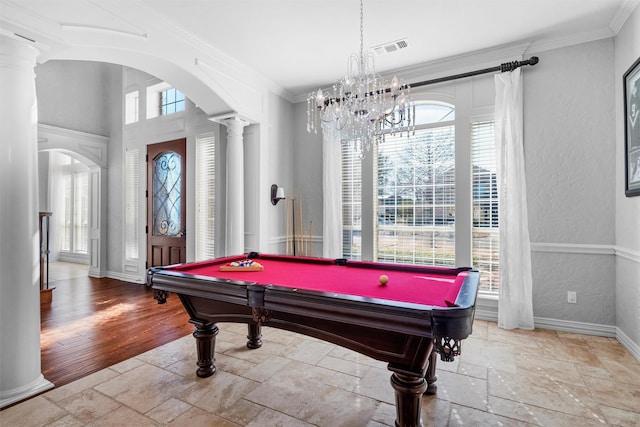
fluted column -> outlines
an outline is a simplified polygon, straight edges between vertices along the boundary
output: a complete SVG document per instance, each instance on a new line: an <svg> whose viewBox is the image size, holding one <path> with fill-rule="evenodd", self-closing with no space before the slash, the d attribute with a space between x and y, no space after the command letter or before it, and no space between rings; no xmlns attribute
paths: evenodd
<svg viewBox="0 0 640 427"><path fill-rule="evenodd" d="M0 91L5 99L0 105L0 224L0 408L53 387L49 381L45 380L41 372L40 334L39 243L38 210L37 125L37 106L34 69L39 52L29 42L0 35Z"/></svg>
<svg viewBox="0 0 640 427"><path fill-rule="evenodd" d="M243 128L250 123L238 118L231 118L223 121L227 128L227 178L226 201L226 254L230 255L244 253L245 248L244 211L244 171Z"/></svg>

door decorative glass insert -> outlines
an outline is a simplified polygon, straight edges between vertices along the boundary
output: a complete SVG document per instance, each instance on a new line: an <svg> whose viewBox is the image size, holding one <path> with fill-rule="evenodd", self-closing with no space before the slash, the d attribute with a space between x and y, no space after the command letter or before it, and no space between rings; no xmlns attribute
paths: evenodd
<svg viewBox="0 0 640 427"><path fill-rule="evenodd" d="M165 152L154 159L153 202L153 235L157 236L174 237L180 237L182 233L181 202L181 166L182 158L178 153L172 152Z"/></svg>

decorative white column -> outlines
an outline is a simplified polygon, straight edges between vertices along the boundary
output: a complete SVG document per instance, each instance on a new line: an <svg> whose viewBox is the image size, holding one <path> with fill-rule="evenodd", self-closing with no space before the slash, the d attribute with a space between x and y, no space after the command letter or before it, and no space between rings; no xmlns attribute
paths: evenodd
<svg viewBox="0 0 640 427"><path fill-rule="evenodd" d="M238 118L230 118L224 121L227 128L227 172L226 207L226 255L235 255L244 253L245 248L244 211L244 171L243 128L249 124L248 122Z"/></svg>
<svg viewBox="0 0 640 427"><path fill-rule="evenodd" d="M49 381L45 380L41 372L40 329L39 255L37 137L37 106L34 69L39 52L28 42L0 35L0 90L6 102L0 103L0 223L0 408L54 387Z"/></svg>

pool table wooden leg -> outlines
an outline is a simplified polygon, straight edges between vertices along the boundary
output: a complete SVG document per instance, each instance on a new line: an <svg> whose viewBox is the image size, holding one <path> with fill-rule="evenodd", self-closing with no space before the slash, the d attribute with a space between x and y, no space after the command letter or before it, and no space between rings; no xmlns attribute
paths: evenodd
<svg viewBox="0 0 640 427"><path fill-rule="evenodd" d="M215 365L215 340L219 330L216 324L212 323L196 323L192 321L196 326L195 331L192 333L196 340L197 352L198 359L197 364L198 368L195 374L199 377L208 377L214 374L216 370Z"/></svg>
<svg viewBox="0 0 640 427"><path fill-rule="evenodd" d="M438 353L433 349L429 357L429 362L425 376L425 381L426 379L428 385L424 393L426 395L435 395L437 391L437 385L435 384L437 380L436 371L436 365Z"/></svg>
<svg viewBox="0 0 640 427"><path fill-rule="evenodd" d="M427 387L427 383L424 377L411 376L395 372L391 375L391 384L395 391L396 409L396 419L395 423L396 427L418 427L422 426L420 415L421 415L421 399L424 392Z"/></svg>
<svg viewBox="0 0 640 427"><path fill-rule="evenodd" d="M261 347L263 343L262 340L261 325L256 323L248 323L247 347L250 349L256 349Z"/></svg>

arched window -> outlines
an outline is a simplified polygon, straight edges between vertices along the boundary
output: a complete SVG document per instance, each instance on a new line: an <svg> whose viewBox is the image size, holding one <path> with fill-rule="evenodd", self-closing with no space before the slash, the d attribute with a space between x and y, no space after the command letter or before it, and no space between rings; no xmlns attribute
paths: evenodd
<svg viewBox="0 0 640 427"><path fill-rule="evenodd" d="M383 262L455 266L455 110L453 106L436 103L418 103L416 107L416 134L387 135L384 141L377 146L375 172L376 215L375 236L376 260Z"/></svg>

